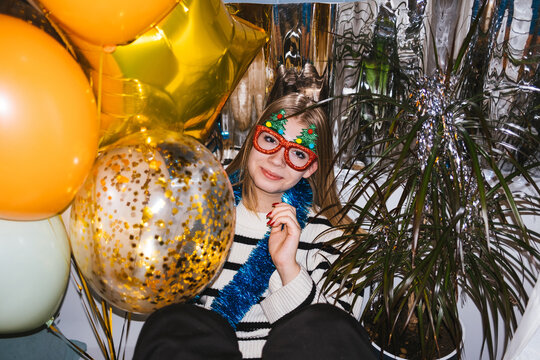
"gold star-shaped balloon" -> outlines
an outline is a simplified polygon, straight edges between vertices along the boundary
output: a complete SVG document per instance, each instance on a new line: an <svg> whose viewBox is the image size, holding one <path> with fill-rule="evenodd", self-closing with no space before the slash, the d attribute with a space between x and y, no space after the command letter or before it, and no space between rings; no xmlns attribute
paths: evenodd
<svg viewBox="0 0 540 360"><path fill-rule="evenodd" d="M151 29L129 44L108 49L88 43L70 34L75 47L82 54L81 62L91 73L94 89L99 100L102 113L100 146L106 145L141 128L161 128L178 131L202 141L207 137L222 107L250 64L267 40L267 35L265 31L229 13L225 5L219 0L185 0L179 2L169 15Z"/></svg>

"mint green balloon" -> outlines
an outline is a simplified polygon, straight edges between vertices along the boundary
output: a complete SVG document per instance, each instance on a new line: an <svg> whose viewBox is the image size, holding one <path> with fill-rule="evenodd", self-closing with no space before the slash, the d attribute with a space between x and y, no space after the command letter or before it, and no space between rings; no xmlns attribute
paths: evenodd
<svg viewBox="0 0 540 360"><path fill-rule="evenodd" d="M0 220L0 334L11 334L33 330L46 323L58 310L67 287L70 270L70 257L71 251L66 231L60 216L56 216L48 219L36 221L12 221Z"/></svg>

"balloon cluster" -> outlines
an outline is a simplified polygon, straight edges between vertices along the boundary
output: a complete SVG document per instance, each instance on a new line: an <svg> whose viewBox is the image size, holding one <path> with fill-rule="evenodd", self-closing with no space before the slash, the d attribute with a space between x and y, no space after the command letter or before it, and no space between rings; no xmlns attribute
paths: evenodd
<svg viewBox="0 0 540 360"><path fill-rule="evenodd" d="M220 270L231 243L234 223L233 193L227 175L212 153L198 142L205 139L222 107L254 57L268 39L264 31L232 15L220 0L80 0L41 0L29 3L8 0L0 5L0 184L0 287L14 296L0 298L0 333L27 331L48 322L57 310L67 285L71 254L93 291L112 305L129 312L147 313L168 304L187 300L203 289ZM67 234L59 214L70 212L70 225ZM40 298L39 306L24 301ZM12 270L18 266L22 270L15 276Z"/></svg>

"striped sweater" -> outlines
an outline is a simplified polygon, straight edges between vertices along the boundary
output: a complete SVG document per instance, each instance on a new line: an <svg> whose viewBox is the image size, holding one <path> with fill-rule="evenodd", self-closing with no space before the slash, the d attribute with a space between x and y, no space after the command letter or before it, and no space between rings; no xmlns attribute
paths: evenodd
<svg viewBox="0 0 540 360"><path fill-rule="evenodd" d="M315 217L311 211L307 223L302 232L296 259L301 268L299 275L284 287L276 270L271 276L268 289L264 293L258 303L252 306L237 326L236 332L239 343L239 347L244 359L259 359L267 337L273 323L295 309L309 304L325 302L333 303L334 299L329 299L320 293L320 281L329 264L337 255L321 249L323 244L332 234L316 237L329 228L330 224L328 220L319 216ZM248 211L241 202L236 208L236 221L234 241L226 262L220 274L199 297L199 304L209 309L215 297L223 287L229 283L242 264L246 262L250 253L264 236L268 229L267 224L266 214ZM350 309L350 305L345 301L338 301L338 305L346 310L351 311L358 319L361 301L357 301L354 309Z"/></svg>

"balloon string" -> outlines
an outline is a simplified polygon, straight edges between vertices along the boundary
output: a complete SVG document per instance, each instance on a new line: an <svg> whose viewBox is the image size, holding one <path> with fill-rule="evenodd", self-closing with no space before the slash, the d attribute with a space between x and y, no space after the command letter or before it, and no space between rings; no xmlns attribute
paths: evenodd
<svg viewBox="0 0 540 360"><path fill-rule="evenodd" d="M51 333L59 338L63 341L82 357L82 358L90 360L94 360L93 359L86 351L81 348L76 344L69 339L64 336L60 330L53 325L54 318L53 318L47 322L47 328Z"/></svg>
<svg viewBox="0 0 540 360"><path fill-rule="evenodd" d="M108 325L108 321L103 317L108 315L105 309L103 315L100 311L80 270L73 260L73 265L80 281L80 286L78 283L79 295L82 299L82 294L84 294L90 310L86 307L86 303L82 301L91 326L101 351L107 360L116 359L113 343L112 332L112 325ZM100 333L94 321L95 320L97 321L107 340L108 346L112 351L108 352L107 347L100 337Z"/></svg>
<svg viewBox="0 0 540 360"><path fill-rule="evenodd" d="M102 352L109 359L118 359L117 354L121 354L122 344L125 337L125 342L127 345L127 339L129 335L132 313L126 312L124 319L119 345L117 350L115 350L112 334L112 308L104 301L101 302L102 312L100 313L97 306L92 297L86 282L75 263L74 268L78 271L78 276L81 281L82 285L77 283L76 279L73 279L77 287L80 297L84 292L92 309L92 313L91 315L85 302L83 300L83 303L87 316L90 320L92 328ZM107 348L104 343L99 337L97 328L92 318L92 316L98 320L102 329L106 336L109 350L107 353ZM126 347L124 344L123 357L125 360Z"/></svg>
<svg viewBox="0 0 540 360"><path fill-rule="evenodd" d="M113 359L117 359L114 347L114 344L112 336L112 307L108 306L109 305L103 299L101 303L102 308L102 312L104 316L106 327L106 331L109 349Z"/></svg>
<svg viewBox="0 0 540 360"><path fill-rule="evenodd" d="M91 328L92 326L92 331L102 353L109 359L109 357L107 354L107 349L104 344L100 337L96 324L93 320L97 320L98 316L94 310L90 311L87 306L91 306L90 301L87 297L88 305L83 299L83 293L86 294L84 291L84 287L79 284L76 279L72 276L73 280L77 286L77 288L81 302L86 313L86 317L90 323ZM79 278L81 282L85 280L81 277L82 275L78 271ZM73 267L77 269L75 262Z"/></svg>
<svg viewBox="0 0 540 360"><path fill-rule="evenodd" d="M127 340L129 335L131 320L132 313L130 312L126 312L124 316L124 320L120 337L120 341L117 352L118 354L122 353L122 359L125 359L126 349L128 347L124 345L123 352L122 350L123 342L125 338L125 344L127 345Z"/></svg>

